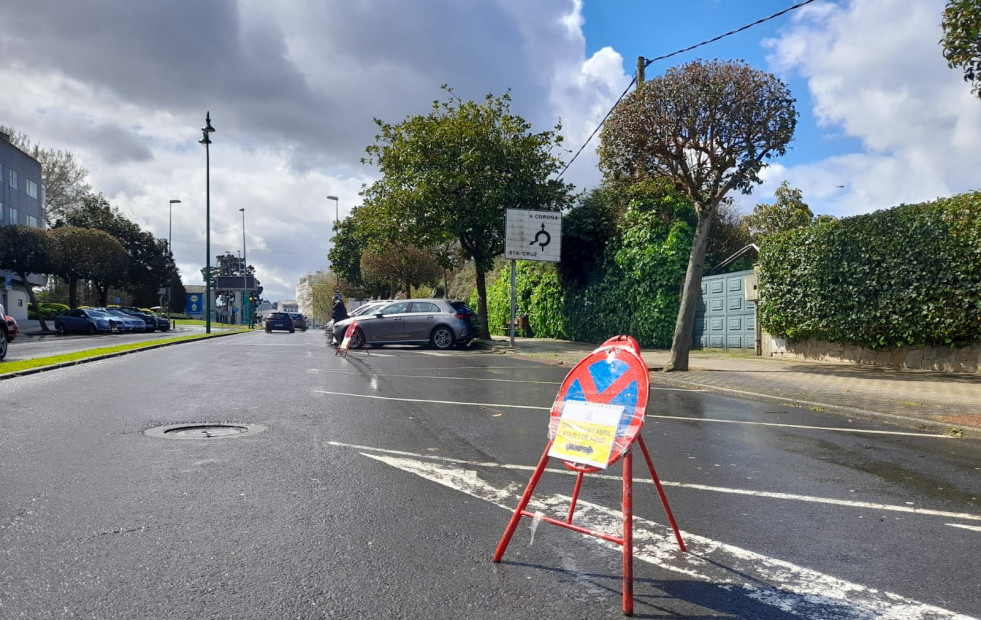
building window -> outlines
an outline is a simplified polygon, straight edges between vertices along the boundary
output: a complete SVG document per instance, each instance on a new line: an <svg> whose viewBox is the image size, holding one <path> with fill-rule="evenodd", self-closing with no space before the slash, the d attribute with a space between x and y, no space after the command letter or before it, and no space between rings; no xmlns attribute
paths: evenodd
<svg viewBox="0 0 981 620"><path fill-rule="evenodd" d="M37 200L38 196L38 187L37 183L29 179L25 179L25 190L28 196Z"/></svg>
<svg viewBox="0 0 981 620"><path fill-rule="evenodd" d="M9 183L11 188L16 189L18 188L18 178L17 171L11 169L9 172Z"/></svg>
<svg viewBox="0 0 981 620"><path fill-rule="evenodd" d="M14 207L10 207L9 212L9 224L14 225L19 224L19 216L18 209Z"/></svg>
<svg viewBox="0 0 981 620"><path fill-rule="evenodd" d="M40 223L38 218L32 215L28 214L27 217L27 225L36 228L40 228Z"/></svg>

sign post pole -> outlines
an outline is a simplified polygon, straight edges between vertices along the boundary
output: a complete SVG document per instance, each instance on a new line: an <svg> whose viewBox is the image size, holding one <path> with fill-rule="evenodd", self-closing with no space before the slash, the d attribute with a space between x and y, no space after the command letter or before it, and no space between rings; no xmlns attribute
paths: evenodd
<svg viewBox="0 0 981 620"><path fill-rule="evenodd" d="M511 288L510 311L510 347L514 347L516 313L516 260L512 258L510 262L511 270Z"/></svg>

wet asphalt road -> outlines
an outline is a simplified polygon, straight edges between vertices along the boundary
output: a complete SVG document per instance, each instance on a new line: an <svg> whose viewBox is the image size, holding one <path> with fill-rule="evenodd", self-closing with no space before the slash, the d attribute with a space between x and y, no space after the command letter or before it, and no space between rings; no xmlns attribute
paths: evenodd
<svg viewBox="0 0 981 620"><path fill-rule="evenodd" d="M621 617L620 549L543 523L532 538L525 519L499 565L490 560L514 506L545 446L548 409L568 368L531 363L483 351L438 352L419 348L388 348L336 358L318 333L257 332L175 346L0 382L0 618L96 617L101 618L574 618ZM635 464L635 613L636 617L849 618L888 617L932 618L979 615L981 583L975 564L981 545L981 442L928 435L812 411L657 386L652 393L644 435L690 553L680 554L641 458ZM620 505L620 465L585 481L576 518L617 531ZM150 436L146 431L166 425L207 423L262 425L238 436L206 439ZM563 518L574 479L558 467L543 477L535 496Z"/></svg>

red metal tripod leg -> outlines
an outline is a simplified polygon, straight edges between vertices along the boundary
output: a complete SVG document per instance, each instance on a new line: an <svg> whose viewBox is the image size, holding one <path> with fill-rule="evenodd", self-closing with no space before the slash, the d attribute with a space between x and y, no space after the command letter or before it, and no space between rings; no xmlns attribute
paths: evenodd
<svg viewBox="0 0 981 620"><path fill-rule="evenodd" d="M572 524L574 513L584 474L580 471L577 476L575 486L570 505L570 507L566 523Z"/></svg>
<svg viewBox="0 0 981 620"><path fill-rule="evenodd" d="M647 463L650 472L670 524L674 532L681 551L686 552L686 548L678 527L672 513L662 486L657 475L642 435L638 435L637 439Z"/></svg>
<svg viewBox="0 0 981 620"><path fill-rule="evenodd" d="M628 449L623 455L623 543L622 548L623 566L622 570L623 574L623 613L629 616L633 614L633 567L632 563L633 557L632 534L633 517L632 478L632 449Z"/></svg>
<svg viewBox="0 0 981 620"><path fill-rule="evenodd" d="M496 550L493 560L496 563L500 561L520 520L522 513L525 509L530 501L532 494L544 471L549 460L548 452L552 444L550 439L544 452L528 484L518 505L513 514Z"/></svg>

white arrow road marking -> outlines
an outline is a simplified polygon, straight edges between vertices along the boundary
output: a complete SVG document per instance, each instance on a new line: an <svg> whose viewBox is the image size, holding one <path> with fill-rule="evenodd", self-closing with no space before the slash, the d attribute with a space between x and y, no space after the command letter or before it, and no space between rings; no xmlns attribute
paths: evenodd
<svg viewBox="0 0 981 620"><path fill-rule="evenodd" d="M937 510L909 505L899 505L887 504L767 491L721 487L692 483L686 483L661 480L662 486L728 494L792 501L796 501L872 510L886 511L962 520L981 521L981 515ZM468 461L401 451L384 449L368 446L329 441L329 445L394 455L398 455L482 468L495 468L524 471L533 471L535 466ZM564 468L547 468L548 473L575 477L576 473ZM618 481L623 480L619 475L591 474L591 478ZM634 483L639 484L653 485L652 481L642 478L635 478Z"/></svg>
<svg viewBox="0 0 981 620"><path fill-rule="evenodd" d="M966 616L890 593L870 588L760 554L689 533L683 534L689 553L679 552L670 528L634 515L634 558L683 575L716 584L724 588L738 588L747 596L788 613L807 618L815 617L861 619L901 618L905 619L936 618L973 620ZM512 513L524 488L516 483L500 490L481 479L476 471L434 461L361 452L365 456L493 504ZM622 512L581 500L577 503L576 524L601 531L619 533L622 526ZM533 497L529 510L565 514L571 498L563 495L543 493ZM589 540L620 552L617 545L584 535ZM501 520L502 534L507 522Z"/></svg>

